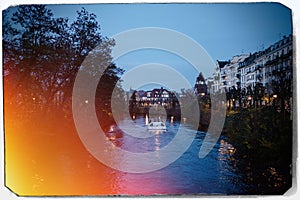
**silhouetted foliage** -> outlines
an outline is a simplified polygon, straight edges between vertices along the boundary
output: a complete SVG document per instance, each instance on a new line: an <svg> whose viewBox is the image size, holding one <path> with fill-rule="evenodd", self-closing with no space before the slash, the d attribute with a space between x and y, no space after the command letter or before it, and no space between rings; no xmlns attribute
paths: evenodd
<svg viewBox="0 0 300 200"><path fill-rule="evenodd" d="M293 134L292 127L292 121L290 117L282 118L282 114L278 112L271 107L264 107L260 109L250 109L231 114L227 116L225 126L223 133L228 137L228 141L236 147L235 157L239 160L238 167L245 170L244 171L246 181L255 185L255 191L249 191L249 194L282 194L288 190L291 186L292 174L291 176L292 156L292 138Z"/></svg>
<svg viewBox="0 0 300 200"><path fill-rule="evenodd" d="M100 34L100 26L97 21L96 15L83 8L77 12L77 17L71 24L67 18L55 18L51 10L44 5L21 5L15 8L16 11L10 17L8 10L3 11L3 47L4 83L5 109L26 118L34 113L48 113L59 112L65 116L70 116L71 112L71 103L73 84L81 64L91 50L97 47L101 54L97 64L91 73L97 73L98 67L109 67L106 71L103 83L107 85L115 86L117 78L123 71L112 63L112 59L110 55L114 41L105 37Z"/></svg>

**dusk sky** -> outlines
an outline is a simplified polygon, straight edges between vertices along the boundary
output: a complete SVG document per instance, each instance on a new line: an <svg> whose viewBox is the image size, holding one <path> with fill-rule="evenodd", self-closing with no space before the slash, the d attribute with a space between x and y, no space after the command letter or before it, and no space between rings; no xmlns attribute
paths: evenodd
<svg viewBox="0 0 300 200"><path fill-rule="evenodd" d="M49 6L56 17L60 16L67 17L72 21L76 15L76 10L85 7L88 11L96 14L101 26L101 31L104 36L110 37L123 31L136 28L149 27L158 27L172 29L180 32L190 37L199 43L208 53L214 61L219 60L227 60L238 54L247 53L251 53L266 48L273 43L279 40L282 36L292 33L292 27L291 14L290 10L280 4L272 3L242 3L240 4L115 4L81 5L65 5ZM158 51L143 50L137 52L131 53L118 60L117 64L126 70L141 64L150 63L160 63L169 65L175 68L189 80L194 83L197 73L184 59L166 52ZM203 72L206 78L212 75L213 70L209 71L205 69Z"/></svg>
<svg viewBox="0 0 300 200"><path fill-rule="evenodd" d="M122 4L58 5L49 5L48 8L52 10L54 17L68 17L71 23L76 17L76 11L84 7L91 13L96 14L101 27L101 32L103 36L110 37L121 32L131 29L147 27L157 27L171 29L182 33L188 36L200 44L207 52L211 57L214 63L218 60L230 60L232 56L244 53L252 53L266 48L284 36L292 33L292 22L290 10L280 4L272 3L247 3L225 4L215 4L210 3L206 4ZM171 66L177 70L193 84L198 74L188 62L181 58L170 53L156 50L141 50L126 55L115 61L121 67L127 71L132 68L142 64L151 63L159 63ZM211 76L214 70L205 68L203 71L205 77Z"/></svg>

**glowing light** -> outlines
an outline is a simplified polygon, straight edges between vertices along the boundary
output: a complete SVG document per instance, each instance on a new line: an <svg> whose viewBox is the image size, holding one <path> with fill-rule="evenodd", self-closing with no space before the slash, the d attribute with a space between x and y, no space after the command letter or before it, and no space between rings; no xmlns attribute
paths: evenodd
<svg viewBox="0 0 300 200"><path fill-rule="evenodd" d="M110 132L114 131L114 130L113 126L110 126L110 131L109 129Z"/></svg>
<svg viewBox="0 0 300 200"><path fill-rule="evenodd" d="M88 104L88 100L85 100L85 103Z"/></svg>
<svg viewBox="0 0 300 200"><path fill-rule="evenodd" d="M277 98L278 97L275 93L273 96L273 98Z"/></svg>
<svg viewBox="0 0 300 200"><path fill-rule="evenodd" d="M145 120L145 125L148 125L149 124L149 120L148 115L146 115Z"/></svg>

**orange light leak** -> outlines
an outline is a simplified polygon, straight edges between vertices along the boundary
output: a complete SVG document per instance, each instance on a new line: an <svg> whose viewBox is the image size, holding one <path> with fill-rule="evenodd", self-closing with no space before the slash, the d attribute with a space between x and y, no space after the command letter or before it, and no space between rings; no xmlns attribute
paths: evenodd
<svg viewBox="0 0 300 200"><path fill-rule="evenodd" d="M15 106L9 102L6 92L10 89L6 84L4 90L5 94L4 120L5 148L5 183L7 187L20 196L37 196L92 195L118 195L122 194L135 195L169 194L167 178L160 174L155 175L160 178L151 179L152 174L130 174L114 170L105 166L89 154L81 142L70 119L63 122L57 113L44 120L45 116L41 113L32 113L35 117L25 115L25 111L31 111L30 107L22 106ZM22 117L16 117L17 114ZM67 121L71 124L65 124Z"/></svg>

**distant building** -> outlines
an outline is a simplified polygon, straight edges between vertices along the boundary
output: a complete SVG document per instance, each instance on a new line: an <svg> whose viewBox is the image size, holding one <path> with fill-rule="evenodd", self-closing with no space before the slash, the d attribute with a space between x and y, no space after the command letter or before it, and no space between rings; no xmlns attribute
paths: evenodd
<svg viewBox="0 0 300 200"><path fill-rule="evenodd" d="M225 85L226 87L226 79L225 81L226 76L226 72L224 68L225 65L229 63L228 61L221 61L217 60L216 67L215 71L213 75L213 83L212 83L208 85L212 88L210 89L209 89L212 94L221 92L221 89L222 91Z"/></svg>
<svg viewBox="0 0 300 200"><path fill-rule="evenodd" d="M206 80L207 88L207 94L214 94L215 93L214 89L216 85L215 86L215 81L213 76L210 77L209 76Z"/></svg>
<svg viewBox="0 0 300 200"><path fill-rule="evenodd" d="M272 90L273 94L275 92L276 88L274 88L274 82L279 82L282 80L287 80L291 82L292 82L293 50L293 40L292 35L287 36L289 37L283 37L283 39L270 46L266 51L266 61L264 65L265 71L264 75L265 79L265 85L268 90ZM285 88L288 89L292 89L290 88ZM273 81L273 86L272 84Z"/></svg>
<svg viewBox="0 0 300 200"><path fill-rule="evenodd" d="M205 79L201 71L198 77L197 76L196 82L194 87L194 91L196 95L203 96L207 94L207 84L205 83Z"/></svg>
<svg viewBox="0 0 300 200"><path fill-rule="evenodd" d="M160 88L156 88L152 90L147 91L141 90L136 91L132 92L132 99L136 99L134 100L138 103L155 104L163 104L168 103L168 102L173 100L173 98L176 98L175 94L162 87Z"/></svg>
<svg viewBox="0 0 300 200"><path fill-rule="evenodd" d="M220 69L221 71L221 83L220 87L221 91L222 89L226 92L227 92L233 87L238 87L239 81L237 73L238 74L239 63L243 62L243 61L249 56L244 54L242 55L237 55L235 56L230 60Z"/></svg>
<svg viewBox="0 0 300 200"><path fill-rule="evenodd" d="M153 91L148 91L149 94L150 92L150 98L146 99L148 100L160 103L167 102L169 99L170 94L169 94L170 92L162 87L160 89L156 89L158 88L151 90Z"/></svg>
<svg viewBox="0 0 300 200"><path fill-rule="evenodd" d="M250 54L249 57L248 57L241 62L239 63L238 74L240 84L241 88L246 88L250 86L252 88L254 88L256 81L256 72L258 69L258 67L263 65L264 64L259 65L256 60L259 58L260 58L261 54L259 51L258 53ZM263 59L262 62L264 61Z"/></svg>
<svg viewBox="0 0 300 200"><path fill-rule="evenodd" d="M245 88L250 87L254 88L258 83L267 89L266 93L273 93L272 85L272 81L278 80L282 75L284 79L292 79L292 50L293 48L292 35L287 37L285 35L282 39L263 51L257 52L251 55L242 62L240 64L238 72L240 75L241 88Z"/></svg>
<svg viewBox="0 0 300 200"><path fill-rule="evenodd" d="M292 75L292 50L293 48L292 35L287 36L289 37L284 36L281 40L275 43L266 49L262 51L256 52L249 55L240 55L234 56L231 60L227 61L221 61L217 60L216 67L215 71L211 77L207 79L210 93L215 93L223 91L228 92L230 88L234 86L237 88L245 89L250 87L253 88L258 84L259 84L267 88L269 92L272 92L272 81L280 77L277 75L283 76L283 73L286 79L291 79Z"/></svg>

